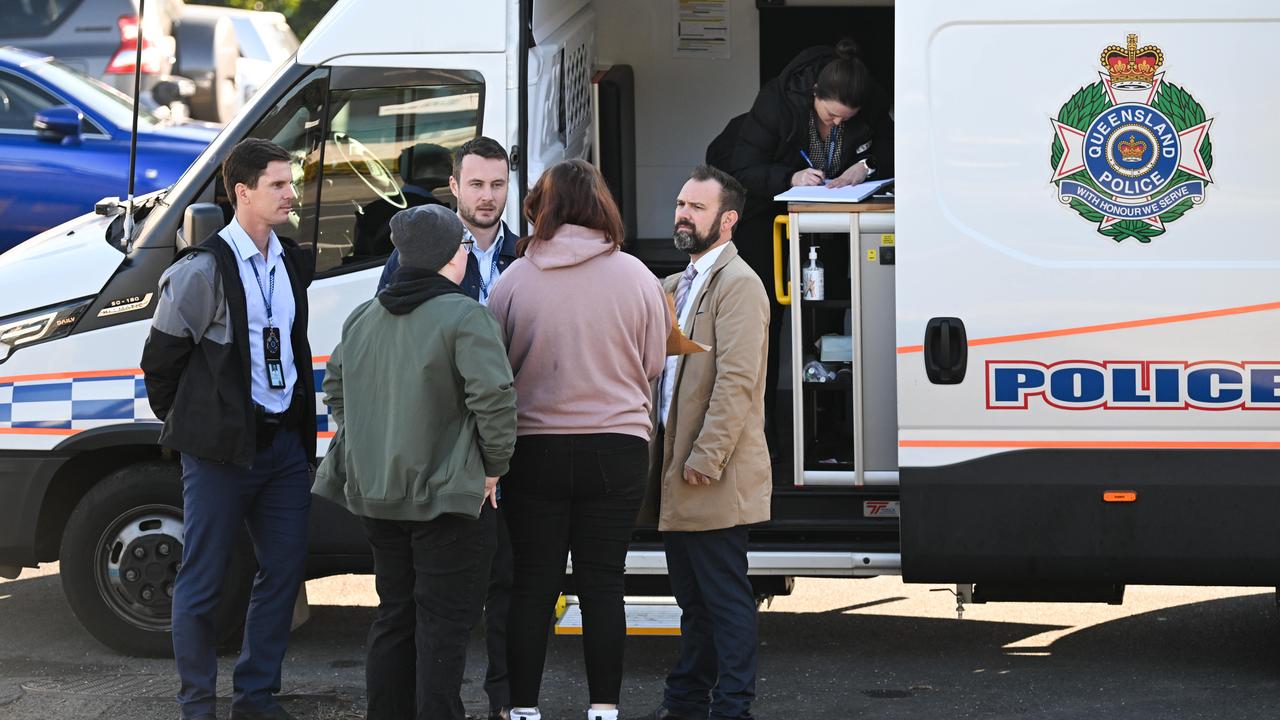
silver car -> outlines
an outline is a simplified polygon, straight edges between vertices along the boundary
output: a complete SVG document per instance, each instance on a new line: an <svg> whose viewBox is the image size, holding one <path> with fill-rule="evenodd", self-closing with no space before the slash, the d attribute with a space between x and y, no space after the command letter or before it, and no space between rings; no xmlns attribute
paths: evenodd
<svg viewBox="0 0 1280 720"><path fill-rule="evenodd" d="M142 22L139 28L139 0L0 0L0 44L12 45L57 57L63 63L103 81L132 96L136 53L140 41L142 48L142 87L145 92L172 72L177 57L174 27L183 10L183 0L150 0L146 5Z"/></svg>

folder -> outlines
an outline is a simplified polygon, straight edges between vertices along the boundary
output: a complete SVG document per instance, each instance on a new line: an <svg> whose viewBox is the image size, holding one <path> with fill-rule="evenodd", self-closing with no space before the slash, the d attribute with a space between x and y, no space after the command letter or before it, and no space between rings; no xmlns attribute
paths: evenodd
<svg viewBox="0 0 1280 720"><path fill-rule="evenodd" d="M666 352L668 356L689 354L708 351L710 347L694 341L685 336L680 327L675 311L674 294L667 293L666 297L669 316L671 320L671 329L666 342Z"/></svg>

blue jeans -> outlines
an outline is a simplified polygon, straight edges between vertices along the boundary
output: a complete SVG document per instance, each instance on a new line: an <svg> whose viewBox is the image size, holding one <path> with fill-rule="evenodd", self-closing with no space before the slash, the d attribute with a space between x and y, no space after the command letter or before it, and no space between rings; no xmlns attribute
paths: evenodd
<svg viewBox="0 0 1280 720"><path fill-rule="evenodd" d="M259 567L254 582L245 623L243 647L233 673L233 708L264 712L277 706L273 697L281 688L281 668L287 645L297 593L304 578L311 494L308 461L297 430L280 430L269 446L257 452L251 469L182 454L184 514L184 539L182 565L175 582L172 612L175 659L181 682L178 698L184 719L215 712L217 667L214 610L219 602L227 567L243 527L248 528Z"/></svg>
<svg viewBox="0 0 1280 720"><path fill-rule="evenodd" d="M669 579L678 604L682 609L680 658L665 682L664 705L674 713L691 717L731 718L751 718L750 706L755 696L757 645L756 606L747 574L747 527L735 527L712 531L663 533Z"/></svg>

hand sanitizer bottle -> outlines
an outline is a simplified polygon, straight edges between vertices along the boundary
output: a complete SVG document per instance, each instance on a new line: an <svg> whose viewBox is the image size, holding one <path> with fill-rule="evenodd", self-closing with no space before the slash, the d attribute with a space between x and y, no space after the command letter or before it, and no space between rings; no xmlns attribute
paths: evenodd
<svg viewBox="0 0 1280 720"><path fill-rule="evenodd" d="M802 269L803 300L821 300L825 299L824 274L824 267L817 259L817 246L811 246L809 252L809 264Z"/></svg>

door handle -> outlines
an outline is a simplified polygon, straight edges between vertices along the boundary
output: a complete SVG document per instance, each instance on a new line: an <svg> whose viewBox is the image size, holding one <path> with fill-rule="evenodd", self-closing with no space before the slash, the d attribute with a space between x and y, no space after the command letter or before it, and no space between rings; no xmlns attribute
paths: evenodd
<svg viewBox="0 0 1280 720"><path fill-rule="evenodd" d="M967 336L963 322L959 318L949 317L931 318L927 325L923 351L926 373L931 383L945 385L961 383L965 376L967 364Z"/></svg>

